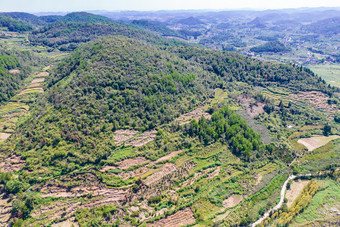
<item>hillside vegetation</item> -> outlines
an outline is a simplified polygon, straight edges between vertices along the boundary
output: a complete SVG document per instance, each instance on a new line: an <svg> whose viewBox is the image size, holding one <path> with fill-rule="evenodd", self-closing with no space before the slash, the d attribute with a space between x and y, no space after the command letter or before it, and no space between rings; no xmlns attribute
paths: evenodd
<svg viewBox="0 0 340 227"><path fill-rule="evenodd" d="M62 17L56 16L44 18L47 24L41 25L27 36L9 32L1 50L0 63L2 102L1 109L0 180L2 197L0 203L0 225L29 226L75 225L86 226L158 226L164 224L171 226L191 225L212 226L245 226L253 223L280 200L281 187L290 175L323 173L329 182L338 181L339 154L339 89L331 86L310 70L299 65L260 60L235 53L210 49L164 38L156 34L171 32L170 28L163 29L160 24L136 20L133 26L114 22L102 17L86 13L72 13ZM287 224L300 220L299 213L315 202L313 196L320 196L314 180L305 188L289 210L285 205L265 222ZM208 20L183 16L177 31L194 32L204 27ZM304 140L311 144L316 142L315 135L321 135L326 142L310 150L299 143ZM268 41L270 47L283 44L267 35L257 34L259 39ZM222 40L226 38L242 44L235 34L211 34ZM264 17L251 22L256 28L267 23ZM21 13L11 15L25 18L36 18ZM193 31L187 30L190 26L196 26Z"/></svg>

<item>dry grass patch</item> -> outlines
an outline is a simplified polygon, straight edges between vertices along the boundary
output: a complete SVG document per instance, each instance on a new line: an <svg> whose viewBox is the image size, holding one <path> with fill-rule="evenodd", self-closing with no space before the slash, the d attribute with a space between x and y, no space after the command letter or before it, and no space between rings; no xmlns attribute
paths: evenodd
<svg viewBox="0 0 340 227"><path fill-rule="evenodd" d="M195 223L195 219L194 214L190 208L184 208L186 209L182 210L179 211L174 214L167 217L159 220L153 223L148 223L147 226L150 227L161 227L159 226L166 227L177 227L185 225L187 225Z"/></svg>
<svg viewBox="0 0 340 227"><path fill-rule="evenodd" d="M11 216L12 204L12 200L11 202L9 198L5 198L5 194L0 194L0 225L3 226L7 226L9 220Z"/></svg>
<svg viewBox="0 0 340 227"><path fill-rule="evenodd" d="M249 116L254 117L255 117L264 112L264 108L265 104L261 102L257 102L254 98L243 96L245 95L242 95L238 97L240 104L246 108L246 111Z"/></svg>
<svg viewBox="0 0 340 227"><path fill-rule="evenodd" d="M157 163L165 161L170 159L176 156L183 151L181 150L177 150L179 151L175 151L171 153L156 160L155 163Z"/></svg>
<svg viewBox="0 0 340 227"><path fill-rule="evenodd" d="M211 117L211 115L210 114L205 112L203 108L199 108L195 110L185 114L183 114L174 121L177 122L181 125L188 123L192 120L194 119L198 121L201 117L205 117L206 119L210 119Z"/></svg>
<svg viewBox="0 0 340 227"><path fill-rule="evenodd" d="M13 69L9 70L9 73L14 74L19 74L20 72L20 70L16 69Z"/></svg>
<svg viewBox="0 0 340 227"><path fill-rule="evenodd" d="M156 136L157 132L156 130L151 130L153 131L148 131L144 132L140 135L127 142L126 145L130 145L138 147L142 146L148 143L153 141Z"/></svg>
<svg viewBox="0 0 340 227"><path fill-rule="evenodd" d="M333 136L327 136L329 137L323 136L314 136L310 138L307 138L299 139L297 142L305 146L308 150L308 151L312 151L320 147L325 145L329 142L333 140L338 139L340 138L340 136L336 135L331 135Z"/></svg>
<svg viewBox="0 0 340 227"><path fill-rule="evenodd" d="M300 180L296 181L293 181L290 186L290 189L286 191L287 204L288 208L292 205L295 200L300 194L303 190L303 189L309 182L309 180Z"/></svg>
<svg viewBox="0 0 340 227"><path fill-rule="evenodd" d="M36 87L38 88L30 88L22 90L18 95L21 95L29 93L44 93L44 89L40 87Z"/></svg>
<svg viewBox="0 0 340 227"><path fill-rule="evenodd" d="M290 94L289 97L294 99L306 101L307 103L311 104L315 107L323 110L330 113L334 113L337 111L337 107L336 104L331 104L331 105L327 102L329 98L327 95L321 92L315 91L310 91L308 92L300 92L297 94Z"/></svg>
<svg viewBox="0 0 340 227"><path fill-rule="evenodd" d="M13 154L13 155L6 158L0 164L0 168L1 172L11 172L20 170L25 164L25 160L22 160L20 157Z"/></svg>
<svg viewBox="0 0 340 227"><path fill-rule="evenodd" d="M70 219L57 223L53 224L52 223L52 227L79 227L78 223L74 220L74 218Z"/></svg>
<svg viewBox="0 0 340 227"><path fill-rule="evenodd" d="M148 160L143 157L137 157L134 159L127 159L121 162L116 163L120 166L117 167L120 169L127 169L132 166L137 165L141 165L147 162Z"/></svg>
<svg viewBox="0 0 340 227"><path fill-rule="evenodd" d="M117 175L123 179L124 180L125 180L136 177L142 177L142 176L150 171L147 167L143 166L145 167L141 167L137 169L127 172L118 173Z"/></svg>
<svg viewBox="0 0 340 227"><path fill-rule="evenodd" d="M134 135L138 133L138 131L134 130L118 130L114 132L114 138L117 145L120 145L126 141L134 137Z"/></svg>
<svg viewBox="0 0 340 227"><path fill-rule="evenodd" d="M176 170L176 165L175 165L171 163L166 163L162 168L146 178L145 183L145 184L149 186L160 181L163 177L170 174Z"/></svg>
<svg viewBox="0 0 340 227"><path fill-rule="evenodd" d="M9 138L12 134L8 133L0 132L0 142L3 142Z"/></svg>
<svg viewBox="0 0 340 227"><path fill-rule="evenodd" d="M24 103L16 102L10 102L8 103L0 108L0 114L4 114L10 112L14 110L21 109L23 109L27 111L29 110L29 106Z"/></svg>
<svg viewBox="0 0 340 227"><path fill-rule="evenodd" d="M41 87L41 84L39 83L32 83L27 87L30 88L37 88Z"/></svg>
<svg viewBox="0 0 340 227"><path fill-rule="evenodd" d="M47 72L42 72L34 76L37 77L45 77L49 76L49 73Z"/></svg>
<svg viewBox="0 0 340 227"><path fill-rule="evenodd" d="M32 80L31 83L31 84L36 83L41 83L45 81L45 78L36 78Z"/></svg>
<svg viewBox="0 0 340 227"><path fill-rule="evenodd" d="M226 208L231 208L235 206L241 202L244 198L244 196L240 195L232 195L234 196L230 196L227 200L226 198L223 202L223 206Z"/></svg>

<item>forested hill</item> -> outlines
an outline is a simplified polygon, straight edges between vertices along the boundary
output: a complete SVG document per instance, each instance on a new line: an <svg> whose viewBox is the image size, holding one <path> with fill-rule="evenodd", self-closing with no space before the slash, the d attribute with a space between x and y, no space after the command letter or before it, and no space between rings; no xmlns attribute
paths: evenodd
<svg viewBox="0 0 340 227"><path fill-rule="evenodd" d="M20 32L29 31L33 30L33 26L30 24L20 20L14 19L10 17L3 14L0 14L0 27L4 27L8 29L10 31Z"/></svg>
<svg viewBox="0 0 340 227"><path fill-rule="evenodd" d="M47 92L41 100L36 103L31 116L20 128L17 134L10 138L12 144L15 144L15 152L26 158L27 163L36 163L33 165L55 165L59 170L65 162L79 164L94 163L106 158L115 147L112 136L114 131L118 129L131 128L141 131L150 130L161 125L171 123L179 114L187 112L198 106L202 105L206 100L212 97L216 88L224 88L232 90L236 81L240 81L259 86L285 86L293 91L298 89L332 91L312 73L297 66L267 63L236 54L191 47L164 47L146 42L119 36L109 38L103 38L86 44L57 66L47 84Z"/></svg>

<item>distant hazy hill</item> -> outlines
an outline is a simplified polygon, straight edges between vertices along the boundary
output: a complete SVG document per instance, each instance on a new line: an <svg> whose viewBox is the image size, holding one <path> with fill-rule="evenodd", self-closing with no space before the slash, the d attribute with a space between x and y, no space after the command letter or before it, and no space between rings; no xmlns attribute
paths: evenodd
<svg viewBox="0 0 340 227"><path fill-rule="evenodd" d="M340 33L340 17L335 17L333 18L329 18L324 20L318 21L309 25L304 26L303 29L309 32L317 33L320 34L331 35Z"/></svg>
<svg viewBox="0 0 340 227"><path fill-rule="evenodd" d="M189 18L182 19L177 21L177 23L188 25L200 25L205 23L200 20L194 17L187 17Z"/></svg>
<svg viewBox="0 0 340 227"><path fill-rule="evenodd" d="M172 36L176 37L185 38L185 36L179 32L168 28L159 24L157 24L154 22L149 21L145 20L135 20L131 23L137 27L159 34L165 36Z"/></svg>
<svg viewBox="0 0 340 227"><path fill-rule="evenodd" d="M44 21L40 20L41 19L37 16L32 14L21 12L9 12L4 14L12 18L19 20L35 25L44 25L45 23Z"/></svg>
<svg viewBox="0 0 340 227"><path fill-rule="evenodd" d="M265 23L261 18L258 17L256 18L247 24L249 25L249 26L257 28L265 28L267 27Z"/></svg>
<svg viewBox="0 0 340 227"><path fill-rule="evenodd" d="M93 14L85 12L75 12L67 14L63 17L60 18L59 21L66 22L112 22L112 20L106 17Z"/></svg>

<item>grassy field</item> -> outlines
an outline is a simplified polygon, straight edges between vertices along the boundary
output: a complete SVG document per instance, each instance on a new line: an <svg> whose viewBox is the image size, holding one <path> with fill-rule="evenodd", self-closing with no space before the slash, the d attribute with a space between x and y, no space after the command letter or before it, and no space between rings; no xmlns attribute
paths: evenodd
<svg viewBox="0 0 340 227"><path fill-rule="evenodd" d="M322 77L326 82L334 86L340 87L340 65L338 64L336 65L309 65L308 68L309 68L318 75Z"/></svg>

